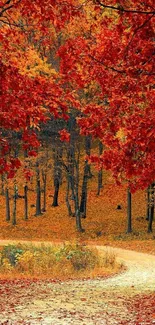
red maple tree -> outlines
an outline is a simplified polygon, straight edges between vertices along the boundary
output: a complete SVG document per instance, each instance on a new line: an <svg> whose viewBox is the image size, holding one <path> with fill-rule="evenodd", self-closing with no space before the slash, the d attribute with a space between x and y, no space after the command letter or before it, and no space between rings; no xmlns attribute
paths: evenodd
<svg viewBox="0 0 155 325"><path fill-rule="evenodd" d="M83 134L91 134L92 136L100 138L105 146L104 152L100 160L94 156L91 160L103 164L105 168L110 169L117 181L126 180L131 189L144 188L153 182L155 178L155 112L153 104L154 102L154 88L153 84L154 76L154 17L155 13L154 2L150 0L146 2L130 1L95 1L95 4L89 2L88 6L92 6L93 13L93 19L87 18L87 7L83 6L80 19L86 27L81 33L77 33L68 39L59 51L62 61L62 72L66 74L68 81L74 83L78 89L87 89L90 84L97 85L98 89L94 99L93 95L90 101L82 107L82 117L78 120ZM86 12L84 16L84 9Z"/></svg>
<svg viewBox="0 0 155 325"><path fill-rule="evenodd" d="M58 117L60 116L66 118L67 103L71 98L69 92L65 92L64 87L74 89L79 96L81 103L81 117L78 121L83 134L89 134L99 138L105 144L105 149L100 161L107 169L111 169L115 178L119 181L126 180L130 183L133 190L147 186L155 180L155 157L154 153L155 145L154 89L153 85L154 73L154 21L155 9L153 0L145 2L133 1L100 0L83 2L75 0L60 1L50 0L46 1L12 0L2 0L0 4L0 19L2 26L0 38L2 48L0 58L1 68L2 102L0 114L1 124L1 130L13 130L22 132L24 141L32 146L31 140L38 145L31 136L26 135L30 130L30 134L39 123L47 119L49 111ZM55 26L56 31L65 31L66 35L63 44L58 50L58 54L61 59L61 72L58 78L49 78L45 74L30 76L22 73L18 63L26 54L27 38L33 38L34 47L38 44L38 34L35 30L39 32L39 41L43 45L48 47L51 30L51 26ZM1 171L4 169L8 147L7 140L2 131L1 136ZM91 89L91 96L86 100L87 91ZM14 50L16 54L16 60L10 55ZM8 38L10 34L14 42Z"/></svg>

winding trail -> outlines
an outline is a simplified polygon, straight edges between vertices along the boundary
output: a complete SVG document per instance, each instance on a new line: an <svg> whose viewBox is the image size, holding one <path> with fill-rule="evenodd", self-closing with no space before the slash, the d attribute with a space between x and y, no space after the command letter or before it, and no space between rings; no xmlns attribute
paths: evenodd
<svg viewBox="0 0 155 325"><path fill-rule="evenodd" d="M29 283L21 290L20 284L15 283L12 287L12 293L15 292L17 297L18 303L14 305L11 293L9 296L8 310L1 307L4 303L4 298L3 291L0 297L0 308L2 308L2 312L0 312L0 324L17 325L21 324L40 325L122 325L129 324L133 325L137 324L135 320L137 315L130 310L130 304L134 296L140 293L155 293L155 256L138 252L116 248L101 246L95 246L101 254L106 251L112 252L116 255L116 259L127 267L127 271L108 279L82 280L78 280L57 283L49 282ZM23 243L31 243L23 241L4 241L0 240L0 245ZM138 323L143 325L150 324L155 324L155 318L148 320L148 323ZM13 304L13 312L9 313L10 303ZM36 245L40 245L42 242L32 242ZM53 245L49 242L44 242L45 245Z"/></svg>

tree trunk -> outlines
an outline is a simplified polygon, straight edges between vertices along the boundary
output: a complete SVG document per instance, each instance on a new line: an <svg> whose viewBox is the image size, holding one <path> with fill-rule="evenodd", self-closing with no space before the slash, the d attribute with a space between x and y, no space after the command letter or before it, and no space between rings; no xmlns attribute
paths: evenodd
<svg viewBox="0 0 155 325"><path fill-rule="evenodd" d="M4 175L2 173L1 178L1 195L5 195L4 184Z"/></svg>
<svg viewBox="0 0 155 325"><path fill-rule="evenodd" d="M40 179L40 175L39 164L37 161L36 166L36 214L35 214L36 216L41 215L41 192Z"/></svg>
<svg viewBox="0 0 155 325"><path fill-rule="evenodd" d="M87 188L88 183L88 179L92 177L92 175L90 169L90 165L88 164L88 160L86 160L85 163L84 168L84 172L82 186L81 200L80 207L80 212L82 217L85 218L86 218L86 214L87 198L87 194L88 190ZM89 136L87 136L85 140L85 147L86 155L90 156L91 144L91 137Z"/></svg>
<svg viewBox="0 0 155 325"><path fill-rule="evenodd" d="M52 206L55 207L59 206L58 205L58 201L59 187L59 181L58 177L55 177L54 182L54 194Z"/></svg>
<svg viewBox="0 0 155 325"><path fill-rule="evenodd" d="M80 209L79 204L78 189L76 185L75 196L75 210L76 224L77 230L80 232L84 232L84 229L82 227L81 220Z"/></svg>
<svg viewBox="0 0 155 325"><path fill-rule="evenodd" d="M68 176L67 179L67 183L66 198L66 203L68 211L68 215L71 216L75 215L73 214L71 206L69 200L70 185L70 181Z"/></svg>
<svg viewBox="0 0 155 325"><path fill-rule="evenodd" d="M5 191L6 205L6 221L10 221L10 206L9 191L7 187Z"/></svg>
<svg viewBox="0 0 155 325"><path fill-rule="evenodd" d="M98 185L97 194L99 197L100 193L100 192L103 187L103 168L101 168L98 172ZM99 142L99 156L101 156L103 152L103 146L102 142Z"/></svg>
<svg viewBox="0 0 155 325"><path fill-rule="evenodd" d="M127 194L127 233L131 233L132 231L132 201L130 189L128 187Z"/></svg>
<svg viewBox="0 0 155 325"><path fill-rule="evenodd" d="M147 189L147 199L146 214L146 220L149 221L150 213L150 185Z"/></svg>
<svg viewBox="0 0 155 325"><path fill-rule="evenodd" d="M84 218L86 218L86 214L87 198L87 186L89 174L89 168L88 161L86 161L85 164L84 169L84 173L82 185L82 192L81 197L80 210L81 216Z"/></svg>
<svg viewBox="0 0 155 325"><path fill-rule="evenodd" d="M154 215L154 205L150 207L149 219L148 226L148 233L152 233L153 229L152 230L152 226Z"/></svg>
<svg viewBox="0 0 155 325"><path fill-rule="evenodd" d="M13 204L13 210L12 221L12 225L16 225L17 222L16 221L17 205L18 191L16 184L14 186Z"/></svg>
<svg viewBox="0 0 155 325"><path fill-rule="evenodd" d="M148 229L148 233L151 233L153 231L152 226L153 221L154 217L154 193L155 189L154 188L155 184L154 183L150 186L150 190L149 193L150 191L149 202L149 216Z"/></svg>
<svg viewBox="0 0 155 325"><path fill-rule="evenodd" d="M28 187L26 184L24 187L24 219L27 220L28 220Z"/></svg>
<svg viewBox="0 0 155 325"><path fill-rule="evenodd" d="M84 232L84 229L82 228L81 219L80 209L79 202L79 165L80 151L79 144L77 149L78 151L77 156L77 160L74 156L75 162L75 210L76 224L77 230L80 232Z"/></svg>
<svg viewBox="0 0 155 325"><path fill-rule="evenodd" d="M62 174L61 166L62 152L62 148L58 148L60 147L53 149L54 166L54 193L52 206L55 207L59 206L58 205L58 199L60 186ZM58 145L59 147L59 144Z"/></svg>
<svg viewBox="0 0 155 325"><path fill-rule="evenodd" d="M46 189L47 181L47 177L46 170L44 173L42 170L42 174L43 186L43 207L42 211L45 212L46 210Z"/></svg>
<svg viewBox="0 0 155 325"><path fill-rule="evenodd" d="M84 229L82 228L81 221L80 210L78 206L77 209L75 213L76 219L76 226L78 231L80 232L84 232Z"/></svg>

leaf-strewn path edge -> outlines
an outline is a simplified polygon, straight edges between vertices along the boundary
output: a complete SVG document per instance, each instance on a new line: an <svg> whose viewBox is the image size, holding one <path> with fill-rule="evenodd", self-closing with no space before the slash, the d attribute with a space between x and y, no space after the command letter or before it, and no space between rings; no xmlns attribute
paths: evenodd
<svg viewBox="0 0 155 325"><path fill-rule="evenodd" d="M72 324L77 325L81 324L100 325L140 324L142 323L136 323L136 314L131 312L130 304L126 302L131 301L137 294L154 294L155 288L155 256L148 254L107 246L87 245L90 247L96 247L101 254L105 251L113 252L116 256L116 259L127 267L126 271L113 277L107 279L81 280L70 280L66 282L57 283L43 282L39 282L39 286L35 283L29 283L21 289L19 283L12 286L13 293L16 292L18 303L14 303L10 294L8 305L6 304L0 318L3 325L7 320L10 325L26 324L39 325L68 325ZM42 244L47 245L64 244L59 242L40 242L32 241L32 242L17 240L0 240L0 245L16 244L21 243L32 244L37 246ZM0 295L0 307L4 304L5 292ZM152 318L143 324L155 324L155 319ZM13 314L10 310L11 300L13 305Z"/></svg>

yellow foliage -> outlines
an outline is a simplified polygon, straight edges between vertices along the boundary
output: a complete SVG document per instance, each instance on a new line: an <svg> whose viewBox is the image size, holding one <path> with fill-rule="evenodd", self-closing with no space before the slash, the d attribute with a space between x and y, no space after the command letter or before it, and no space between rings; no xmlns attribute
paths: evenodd
<svg viewBox="0 0 155 325"><path fill-rule="evenodd" d="M123 143L125 140L125 130L122 128L120 128L118 132L117 130L116 137L116 138L120 139Z"/></svg>
<svg viewBox="0 0 155 325"><path fill-rule="evenodd" d="M3 273L4 272L5 273L6 272L10 272L8 273L12 272L13 268L14 267L10 264L9 259L5 258L3 259L3 263L0 267L0 271Z"/></svg>
<svg viewBox="0 0 155 325"><path fill-rule="evenodd" d="M28 270L31 273L33 271L34 267L34 258L33 253L29 252L31 251L27 251L25 252L21 255L19 255L17 264L17 268L18 270L27 272Z"/></svg>
<svg viewBox="0 0 155 325"><path fill-rule="evenodd" d="M39 277L43 277L66 278L72 278L89 276L94 277L98 275L105 275L114 273L119 271L121 267L115 260L115 256L109 252L108 253L104 253L100 256L96 249L89 249L84 246L80 245L74 244L69 243L68 245L60 246L49 246L43 245L39 247L36 247L32 245L8 246L2 248L1 260L0 271L1 277L4 273L9 276L10 273L20 277L21 275L30 277L32 276ZM11 262L9 258L4 257L9 253L7 248L9 248L10 257L14 255L16 260L15 264L10 264ZM20 254L18 252L20 248Z"/></svg>
<svg viewBox="0 0 155 325"><path fill-rule="evenodd" d="M57 73L56 73L55 69L51 68L51 65L47 63L47 61L46 59L42 59L34 48L30 47L29 47L24 55L24 56L20 64L19 63L19 67L21 74L26 74L30 77L42 75L45 75L51 77L56 76Z"/></svg>

